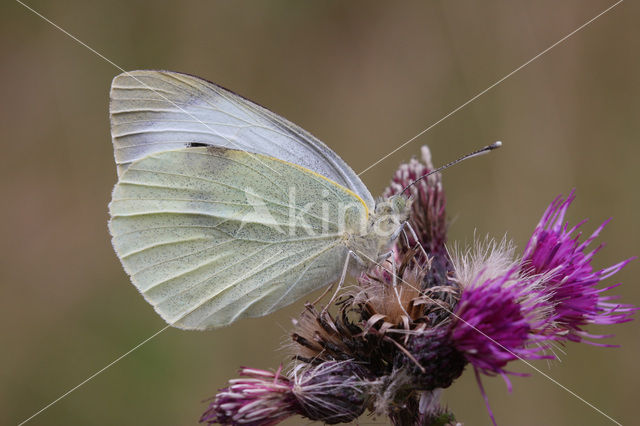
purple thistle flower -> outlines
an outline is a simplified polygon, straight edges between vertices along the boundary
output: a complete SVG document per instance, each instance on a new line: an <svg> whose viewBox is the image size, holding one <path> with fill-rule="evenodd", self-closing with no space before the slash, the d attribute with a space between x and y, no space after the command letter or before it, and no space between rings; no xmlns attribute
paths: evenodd
<svg viewBox="0 0 640 426"><path fill-rule="evenodd" d="M287 378L281 375L279 370L275 373L258 369L242 368L239 374L248 378L229 380L230 386L220 390L206 412L202 416L199 422L211 424L245 424L254 426L273 425L298 412L299 408L295 397L292 391L293 383Z"/></svg>
<svg viewBox="0 0 640 426"><path fill-rule="evenodd" d="M432 263L435 274L440 274L440 279L451 271L451 264L445 247L446 239L447 224L445 212L446 200L442 186L441 173L436 173L418 182L404 193L414 200L409 218L409 223L417 235L418 241L408 232L409 245L404 238L398 238L396 252L404 254L417 243L420 243L429 256L433 257ZM422 162L413 157L407 164L401 164L395 173L390 184L383 193L383 199L399 194L406 186L435 169L431 161L431 154L428 146L423 146L421 151L422 157Z"/></svg>
<svg viewBox="0 0 640 426"><path fill-rule="evenodd" d="M313 420L319 420L329 424L348 422L358 417L364 412L368 398L367 388L371 384L362 378L360 366L350 361L326 362L310 368L301 364L294 368L289 377L283 376L279 370L275 373L258 369L242 368L239 374L247 378L230 380L230 386L221 390L210 405L208 410L201 417L200 422L211 424L263 426L273 425L293 415L301 415Z"/></svg>
<svg viewBox="0 0 640 426"><path fill-rule="evenodd" d="M427 251L439 251L443 249L446 241L446 224L445 209L446 201L442 187L441 173L436 173L431 176L418 182L410 187L405 194L413 198L414 202L410 219L421 243ZM400 193L403 189L421 177L434 170L430 150L426 145L421 148L422 162L413 157L408 163L401 164L394 174L390 184L383 193L383 198L389 198ZM410 236L410 246L414 245L416 241Z"/></svg>
<svg viewBox="0 0 640 426"><path fill-rule="evenodd" d="M524 272L543 276L541 291L547 294L553 310L549 318L549 325L544 332L552 334L556 339L580 342L586 337L595 338L608 337L603 335L591 335L584 332L583 327L589 324L614 324L629 321L636 308L630 305L611 303L613 296L602 296L602 293L615 287L620 284L598 289L599 282L613 275L619 271L634 258L631 258L604 269L594 270L591 261L602 245L591 251L586 253L587 246L597 237L609 220L600 225L583 243L579 241L582 233L577 231L586 220L570 228L568 223L563 223L567 209L575 198L573 190L565 200L562 196L557 197L545 211L524 252L521 267Z"/></svg>
<svg viewBox="0 0 640 426"><path fill-rule="evenodd" d="M458 351L462 352L475 369L487 375L502 375L510 388L506 373L515 374L505 370L506 363L518 359L540 359L549 357L541 353L545 347L537 344L539 339L531 333L537 320L539 300L531 297L531 288L514 279L515 272L511 271L503 275L482 281L477 280L462 291L461 298L454 313L454 318L451 328L451 341Z"/></svg>
<svg viewBox="0 0 640 426"><path fill-rule="evenodd" d="M480 372L490 376L499 374L503 377L509 391L513 390L507 374L526 376L527 374L515 373L504 369L508 363L517 359L526 360L554 358L550 355L545 355L545 337L534 334L534 327L541 324L541 315L547 302L535 293L536 281L519 277L514 267L495 277L486 276L486 270L476 271L475 280L463 288L460 300L454 313L450 333L452 345L465 356L466 360L473 365L477 382L493 424L497 424L489 404L488 398L481 381ZM491 244L487 248L496 250L493 254L494 259L486 259L486 265L505 266L495 259L511 253L511 250L501 251L509 246Z"/></svg>

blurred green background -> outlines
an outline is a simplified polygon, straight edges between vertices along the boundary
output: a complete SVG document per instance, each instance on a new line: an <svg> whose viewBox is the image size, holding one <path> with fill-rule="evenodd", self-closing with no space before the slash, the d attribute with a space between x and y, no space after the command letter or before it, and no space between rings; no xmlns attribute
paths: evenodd
<svg viewBox="0 0 640 426"><path fill-rule="evenodd" d="M214 81L274 110L318 136L359 172L611 5L606 0L538 1L339 2L335 1L76 1L27 1L31 6L124 69L155 68L187 72ZM0 330L0 424L17 424L165 326L130 283L113 251L107 229L107 206L116 177L108 124L109 81L120 71L16 2L6 1L0 8L1 161ZM600 239L609 243L594 261L600 268L639 253L638 208L640 109L640 5L628 0L362 176L374 195L380 194L398 164L419 153L421 144L429 144L437 165L498 139L505 142L503 150L446 171L444 180L451 223L449 240L468 244L476 233L500 237L506 232L522 248L546 205L557 195L577 188L578 197L569 214L573 222L589 217L587 233L609 216L615 217ZM242 365L274 369L287 355L280 349L303 302L276 314L212 332L167 330L32 420L33 425L82 424L194 424L206 406L200 401L214 394ZM560 362L536 366L623 424L636 423L640 373L638 324L634 322L615 327L617 350L570 344ZM537 373L528 378L514 378L514 392L510 395L499 378L484 381L500 425L608 425L610 421ZM444 400L466 425L491 424L473 376L469 371L445 392ZM624 302L640 304L637 261L615 277L626 284L616 291ZM298 417L288 424L309 423ZM360 424L375 422L364 416Z"/></svg>

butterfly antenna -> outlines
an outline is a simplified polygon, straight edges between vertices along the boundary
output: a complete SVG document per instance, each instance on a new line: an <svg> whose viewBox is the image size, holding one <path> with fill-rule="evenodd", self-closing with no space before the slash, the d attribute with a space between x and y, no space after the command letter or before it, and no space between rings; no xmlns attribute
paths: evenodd
<svg viewBox="0 0 640 426"><path fill-rule="evenodd" d="M421 180L426 178L431 175L441 171L465 160L478 156L485 154L502 146L502 141L497 141L492 144L465 155L430 172L426 174L415 180L405 187L398 195L402 195L405 191L415 184Z"/></svg>

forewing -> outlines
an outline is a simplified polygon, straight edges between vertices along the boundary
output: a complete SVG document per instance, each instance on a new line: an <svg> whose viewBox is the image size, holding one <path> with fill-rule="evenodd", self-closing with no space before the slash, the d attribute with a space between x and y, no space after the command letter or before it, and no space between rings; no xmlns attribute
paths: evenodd
<svg viewBox="0 0 640 426"><path fill-rule="evenodd" d="M153 154L131 164L115 186L110 207L111 219L109 225L115 249L133 283L169 324L185 329L205 329L226 325L240 318L265 315L296 300L306 294L336 280L345 260L346 252L340 228L339 207L349 204L364 221L368 215L365 205L350 191L303 168L265 156L240 151L209 147L184 149Z"/></svg>
<svg viewBox="0 0 640 426"><path fill-rule="evenodd" d="M266 155L299 165L323 175L358 194L371 209L374 203L372 196L359 178L343 160L322 142L298 126L270 111L240 96L210 82L191 75L165 71L150 71L142 70L120 74L112 81L110 110L112 137L119 176L129 164L152 153L193 146L208 145L242 150Z"/></svg>

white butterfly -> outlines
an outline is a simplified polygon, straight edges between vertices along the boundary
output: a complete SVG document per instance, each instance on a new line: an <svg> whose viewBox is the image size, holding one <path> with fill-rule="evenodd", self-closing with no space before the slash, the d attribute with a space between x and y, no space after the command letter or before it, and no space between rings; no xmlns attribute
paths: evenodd
<svg viewBox="0 0 640 426"><path fill-rule="evenodd" d="M240 318L266 315L311 292L345 277L351 254L361 268L381 260L405 223L409 206L405 197L395 197L376 206L370 193L350 167L323 143L301 128L268 110L214 84L193 76L165 71L135 71L118 75L112 82L110 111L112 135L119 179L113 191L109 226L115 250L135 286L169 324L184 329L206 329L227 325Z"/></svg>

